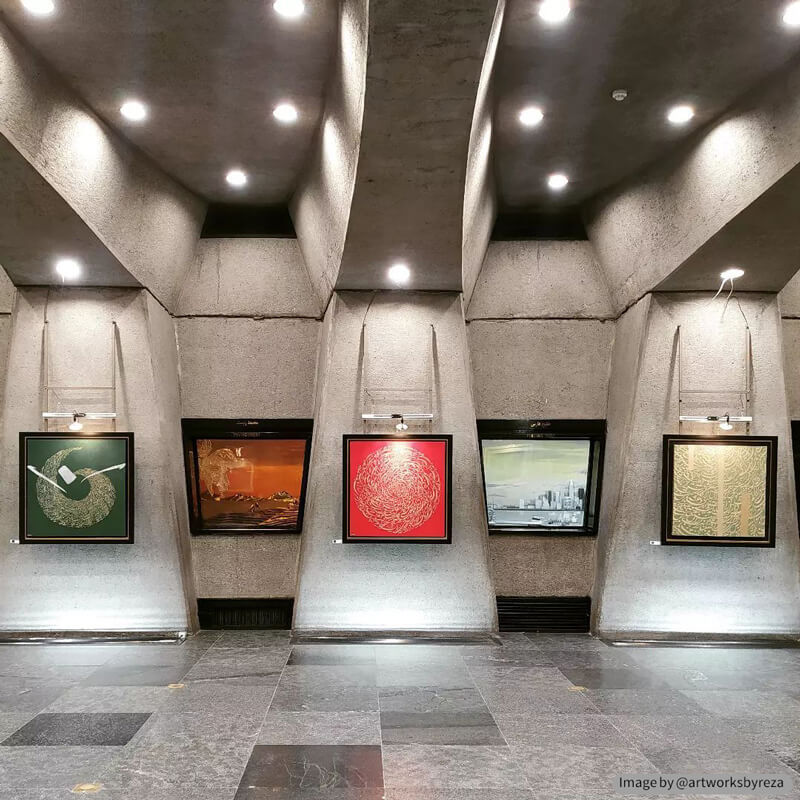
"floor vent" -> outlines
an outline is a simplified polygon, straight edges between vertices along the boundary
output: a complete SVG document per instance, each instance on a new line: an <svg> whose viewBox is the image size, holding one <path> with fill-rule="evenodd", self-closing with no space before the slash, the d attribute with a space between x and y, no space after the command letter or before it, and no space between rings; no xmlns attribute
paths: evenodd
<svg viewBox="0 0 800 800"><path fill-rule="evenodd" d="M198 599L198 611L200 626L204 629L274 629L287 630L291 629L294 600L290 598L246 598L224 599L211 598L213 599Z"/></svg>
<svg viewBox="0 0 800 800"><path fill-rule="evenodd" d="M569 632L583 633L589 631L591 602L590 597L497 597L497 603L500 632L538 631Z"/></svg>

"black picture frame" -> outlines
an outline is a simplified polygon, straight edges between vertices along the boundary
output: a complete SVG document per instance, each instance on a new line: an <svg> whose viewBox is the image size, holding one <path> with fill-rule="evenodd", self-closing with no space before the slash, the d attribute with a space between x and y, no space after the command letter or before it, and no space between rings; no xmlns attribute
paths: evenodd
<svg viewBox="0 0 800 800"><path fill-rule="evenodd" d="M130 432L98 432L94 433L76 432L19 432L19 544L133 544L135 531L135 510L134 493L135 479L134 434ZM123 440L125 444L125 488L126 504L124 513L125 525L125 536L85 536L73 537L53 536L49 537L32 535L29 529L27 506L29 483L29 474L27 469L28 455L28 445L31 440L48 439L87 440Z"/></svg>
<svg viewBox="0 0 800 800"><path fill-rule="evenodd" d="M344 434L342 451L343 455L342 486L342 543L361 544L452 544L452 476L453 438L452 434L415 434L411 435L397 434ZM445 537L399 537L383 536L377 537L359 536L355 537L350 534L349 502L351 481L349 451L349 442L354 441L441 441L445 443L446 450L445 465L446 474L444 483L445 487L444 509L445 517Z"/></svg>
<svg viewBox="0 0 800 800"><path fill-rule="evenodd" d="M536 536L576 536L597 537L601 497L606 433L606 421L601 419L540 420L536 419L477 419L477 425L485 512L489 534L494 535L506 534ZM483 440L584 440L589 442L589 452L584 525L570 527L493 525L490 519L483 451Z"/></svg>
<svg viewBox="0 0 800 800"><path fill-rule="evenodd" d="M662 511L661 544L671 546L762 547L775 548L777 456L777 436L718 436L665 434L663 438L662 477ZM755 446L767 448L765 472L765 537L720 537L704 536L690 537L684 536L676 537L671 535L673 519L674 469L674 446L681 443L690 443L717 446Z"/></svg>
<svg viewBox="0 0 800 800"><path fill-rule="evenodd" d="M184 418L181 422L183 442L184 464L190 531L193 536L242 536L301 533L303 525L313 431L313 419L302 418L280 419L250 419ZM196 443L197 439L226 439L246 441L257 441L273 439L296 439L305 441L303 471L296 523L292 525L248 528L242 527L205 527L199 505L199 472Z"/></svg>

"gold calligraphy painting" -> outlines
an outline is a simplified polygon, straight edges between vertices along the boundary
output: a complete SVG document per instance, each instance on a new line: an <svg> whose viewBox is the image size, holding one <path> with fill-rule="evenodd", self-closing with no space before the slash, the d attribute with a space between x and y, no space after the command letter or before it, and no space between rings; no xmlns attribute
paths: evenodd
<svg viewBox="0 0 800 800"><path fill-rule="evenodd" d="M671 485L672 514L669 536L674 539L684 537L729 540L763 539L768 535L769 519L768 495L770 447L768 443L759 444L715 443L673 441Z"/></svg>

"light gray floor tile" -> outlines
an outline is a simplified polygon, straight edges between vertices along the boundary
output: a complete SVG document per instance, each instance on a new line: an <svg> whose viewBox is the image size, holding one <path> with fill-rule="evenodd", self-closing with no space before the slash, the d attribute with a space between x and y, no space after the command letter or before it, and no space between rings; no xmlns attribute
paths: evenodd
<svg viewBox="0 0 800 800"><path fill-rule="evenodd" d="M155 711L162 707L171 690L165 687L141 686L76 686L66 691L43 710L49 713L104 712L131 713Z"/></svg>
<svg viewBox="0 0 800 800"><path fill-rule="evenodd" d="M784 693L779 692L757 691L684 691L683 694L703 709L723 717L737 718L753 716L757 717L797 719L800 715L800 702Z"/></svg>
<svg viewBox="0 0 800 800"><path fill-rule="evenodd" d="M47 788L60 789L71 788L80 783L103 782L103 778L113 764L118 752L118 748L98 747L2 747L0 751L0 785L5 789L32 789Z"/></svg>
<svg viewBox="0 0 800 800"><path fill-rule="evenodd" d="M685 693L673 689L661 690L603 689L605 690L587 690L584 694L591 703L603 713L610 714L682 715L699 715L704 710Z"/></svg>
<svg viewBox="0 0 800 800"><path fill-rule="evenodd" d="M598 714L495 714L495 721L509 744L530 744L544 746L551 744L570 744L619 748L631 747L631 744L604 715Z"/></svg>
<svg viewBox="0 0 800 800"><path fill-rule="evenodd" d="M183 675L184 680L194 682L206 680L247 685L260 684L275 685L285 665L287 654L282 651L260 650L254 647L248 648L211 648Z"/></svg>
<svg viewBox="0 0 800 800"><path fill-rule="evenodd" d="M271 711L266 716L257 740L257 744L338 745L381 745L381 736L379 714L375 712L293 712Z"/></svg>

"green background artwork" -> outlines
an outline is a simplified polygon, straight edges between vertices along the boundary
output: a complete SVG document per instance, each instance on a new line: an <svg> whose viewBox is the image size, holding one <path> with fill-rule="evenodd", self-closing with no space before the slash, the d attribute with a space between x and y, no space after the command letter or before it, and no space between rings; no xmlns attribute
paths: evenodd
<svg viewBox="0 0 800 800"><path fill-rule="evenodd" d="M55 435L51 437L31 437L26 440L25 465L26 495L26 537L31 538L114 538L125 539L127 535L127 503L128 460L126 439L95 436L80 438L62 437ZM27 466L31 466L57 483L64 493L30 471ZM115 469L99 474L90 474L121 464L126 465L121 469ZM58 473L59 467L67 467L66 478ZM70 472L75 476L70 482Z"/></svg>

